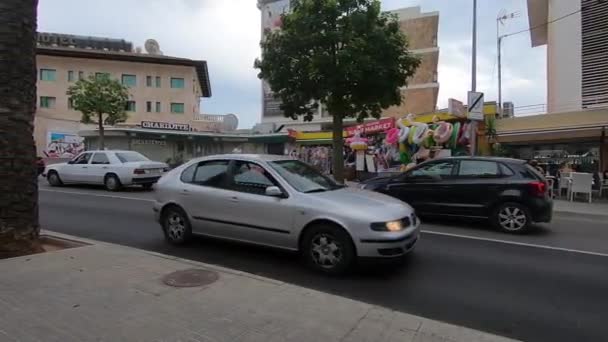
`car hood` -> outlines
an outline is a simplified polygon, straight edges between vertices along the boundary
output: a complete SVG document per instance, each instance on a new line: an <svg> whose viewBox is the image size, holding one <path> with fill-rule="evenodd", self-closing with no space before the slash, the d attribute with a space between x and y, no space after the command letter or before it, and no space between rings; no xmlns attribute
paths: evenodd
<svg viewBox="0 0 608 342"><path fill-rule="evenodd" d="M321 203L317 203L330 210L334 213L343 213L347 215L367 216L372 221L393 220L408 216L413 213L413 209L407 204L397 199L380 193L349 187L337 190L307 194L308 195L314 197Z"/></svg>

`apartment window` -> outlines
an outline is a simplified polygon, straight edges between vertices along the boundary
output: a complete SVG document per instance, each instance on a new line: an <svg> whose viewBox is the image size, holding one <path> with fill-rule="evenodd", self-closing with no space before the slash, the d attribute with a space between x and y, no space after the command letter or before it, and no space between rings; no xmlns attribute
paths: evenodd
<svg viewBox="0 0 608 342"><path fill-rule="evenodd" d="M155 78L155 86L158 88L162 87L161 86L161 77L157 76Z"/></svg>
<svg viewBox="0 0 608 342"><path fill-rule="evenodd" d="M184 113L184 103L171 103L171 113Z"/></svg>
<svg viewBox="0 0 608 342"><path fill-rule="evenodd" d="M110 78L110 74L108 73L101 72L97 72L96 74L95 72L95 76L97 80L104 78Z"/></svg>
<svg viewBox="0 0 608 342"><path fill-rule="evenodd" d="M122 84L128 87L135 87L137 86L137 82L136 75L124 74L123 74L121 78L121 80Z"/></svg>
<svg viewBox="0 0 608 342"><path fill-rule="evenodd" d="M40 80L43 81L55 81L56 79L56 70L54 69L40 69Z"/></svg>
<svg viewBox="0 0 608 342"><path fill-rule="evenodd" d="M73 70L69 70L67 74L68 82L73 82L75 79L75 74Z"/></svg>
<svg viewBox="0 0 608 342"><path fill-rule="evenodd" d="M160 113L161 111L161 102L156 102L155 105L155 112Z"/></svg>
<svg viewBox="0 0 608 342"><path fill-rule="evenodd" d="M147 101L146 104L146 112L152 112L152 103L151 101Z"/></svg>
<svg viewBox="0 0 608 342"><path fill-rule="evenodd" d="M84 73L83 71L79 71L78 74L78 78L79 80L83 80L84 78Z"/></svg>
<svg viewBox="0 0 608 342"><path fill-rule="evenodd" d="M40 99L40 107L43 108L53 108L55 107L56 99L55 97L41 96Z"/></svg>
<svg viewBox="0 0 608 342"><path fill-rule="evenodd" d="M171 88L176 88L180 89L184 88L185 84L185 82L183 78L170 78Z"/></svg>
<svg viewBox="0 0 608 342"><path fill-rule="evenodd" d="M153 81L152 76L146 76L146 86L148 87L152 87L153 85Z"/></svg>
<svg viewBox="0 0 608 342"><path fill-rule="evenodd" d="M136 102L134 101L127 101L126 106L126 111L133 112L137 111L136 110Z"/></svg>

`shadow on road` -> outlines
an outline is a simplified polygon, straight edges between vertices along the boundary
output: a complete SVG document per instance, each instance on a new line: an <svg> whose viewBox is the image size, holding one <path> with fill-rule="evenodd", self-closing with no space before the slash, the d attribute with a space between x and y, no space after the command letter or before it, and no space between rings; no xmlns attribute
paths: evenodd
<svg viewBox="0 0 608 342"><path fill-rule="evenodd" d="M506 237L512 236L501 232L484 219L455 218L425 217L423 219L423 230L424 228L424 224L434 224L448 226L459 229L461 234L466 229L473 233L477 231L482 232L498 232ZM550 229L550 225L544 224L534 224L529 231L524 234L519 234L523 236L545 236L555 233Z"/></svg>

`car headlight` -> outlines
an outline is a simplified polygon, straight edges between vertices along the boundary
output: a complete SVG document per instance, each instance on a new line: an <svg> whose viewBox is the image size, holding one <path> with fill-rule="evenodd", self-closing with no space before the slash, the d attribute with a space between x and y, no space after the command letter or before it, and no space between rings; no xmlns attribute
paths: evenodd
<svg viewBox="0 0 608 342"><path fill-rule="evenodd" d="M396 220L394 221L385 222L377 223L372 223L371 228L372 230L377 231L388 231L393 232L400 231L406 228L407 226L403 220Z"/></svg>

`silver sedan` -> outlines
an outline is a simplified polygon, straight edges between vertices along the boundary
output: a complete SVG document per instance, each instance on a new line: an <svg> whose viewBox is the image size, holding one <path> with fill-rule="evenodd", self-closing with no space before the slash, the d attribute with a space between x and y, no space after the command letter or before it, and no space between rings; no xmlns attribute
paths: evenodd
<svg viewBox="0 0 608 342"><path fill-rule="evenodd" d="M328 273L341 273L348 269L358 257L392 258L402 256L412 250L419 237L419 222L413 210L408 204L387 196L370 191L346 187L323 175L307 164L292 158L270 155L223 155L194 159L164 175L157 183L154 208L156 219L161 225L166 239L173 244L183 244L193 235L201 235L299 251L313 268Z"/></svg>

